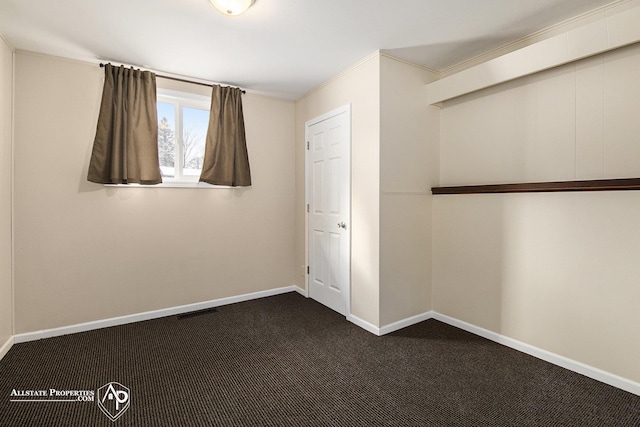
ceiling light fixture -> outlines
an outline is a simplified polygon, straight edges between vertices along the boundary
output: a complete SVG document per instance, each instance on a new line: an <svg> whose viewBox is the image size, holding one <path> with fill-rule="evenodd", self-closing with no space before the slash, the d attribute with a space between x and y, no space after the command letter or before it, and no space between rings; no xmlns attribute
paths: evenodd
<svg viewBox="0 0 640 427"><path fill-rule="evenodd" d="M235 16L240 15L250 8L254 4L255 0L209 0L214 7L221 13L228 16Z"/></svg>

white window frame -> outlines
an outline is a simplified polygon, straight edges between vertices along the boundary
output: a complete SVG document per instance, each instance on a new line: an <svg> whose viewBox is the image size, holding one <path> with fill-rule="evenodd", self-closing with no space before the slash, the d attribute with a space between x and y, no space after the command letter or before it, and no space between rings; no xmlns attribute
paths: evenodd
<svg viewBox="0 0 640 427"><path fill-rule="evenodd" d="M211 107L211 97L192 93L161 88L157 88L157 102L170 103L176 106L176 116L175 120L176 126L174 133L176 140L180 142L176 148L176 161L182 162L182 140L183 136L182 131L182 119L181 115L182 107L203 109L209 111ZM209 189L232 189L236 187L217 185L213 185L203 182L199 182L199 176L184 176L181 174L183 168L181 164L180 171L180 175L176 174L175 178L162 177L163 183L153 185L135 184L104 184L109 187L132 188L186 188Z"/></svg>
<svg viewBox="0 0 640 427"><path fill-rule="evenodd" d="M160 186L185 186L190 187L199 186L204 186L215 187L205 183L199 183L199 176L193 176L183 175L183 151L184 147L183 143L182 114L183 108L192 108L210 111L211 97L167 89L157 88L157 102L161 103L173 104L175 108L175 114L174 121L175 125L174 134L176 143L174 165L175 163L175 175L173 178L167 177L163 177L163 184Z"/></svg>

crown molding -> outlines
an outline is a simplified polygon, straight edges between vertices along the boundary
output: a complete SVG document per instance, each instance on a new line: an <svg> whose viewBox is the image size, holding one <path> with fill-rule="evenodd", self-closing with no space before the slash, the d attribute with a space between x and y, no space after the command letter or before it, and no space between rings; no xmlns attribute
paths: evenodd
<svg viewBox="0 0 640 427"><path fill-rule="evenodd" d="M559 34L589 23L600 18L604 17L615 10L633 6L635 4L640 4L639 0L617 0L608 4L575 16L511 42L498 47L439 71L441 78L443 78L496 58L539 42Z"/></svg>
<svg viewBox="0 0 640 427"><path fill-rule="evenodd" d="M592 15L588 21L578 19L570 29L519 49L484 62L427 84L427 100L429 104L435 104L483 89L606 52L640 42L640 0L617 3L617 6L624 5L624 7L611 8L607 11Z"/></svg>

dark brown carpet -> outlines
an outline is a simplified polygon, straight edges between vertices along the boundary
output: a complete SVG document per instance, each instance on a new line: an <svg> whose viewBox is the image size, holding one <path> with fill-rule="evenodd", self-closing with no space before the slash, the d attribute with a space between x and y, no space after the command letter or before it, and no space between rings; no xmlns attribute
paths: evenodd
<svg viewBox="0 0 640 427"><path fill-rule="evenodd" d="M176 316L15 345L0 363L0 426L411 426L640 426L640 397L630 394L433 320L426 321L383 337L376 337L315 302L293 293L220 307L217 312L182 318ZM94 390L114 380L131 389L130 408L113 423L101 412L95 402L10 402L11 390Z"/></svg>

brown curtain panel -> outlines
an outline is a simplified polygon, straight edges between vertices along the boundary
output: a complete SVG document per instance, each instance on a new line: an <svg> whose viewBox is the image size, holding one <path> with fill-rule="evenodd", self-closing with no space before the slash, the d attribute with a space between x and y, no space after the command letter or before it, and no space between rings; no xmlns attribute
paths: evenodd
<svg viewBox="0 0 640 427"><path fill-rule="evenodd" d="M242 104L242 89L214 85L212 92L211 111L205 145L205 152L200 181L215 185L236 186L251 186L251 179L245 132Z"/></svg>
<svg viewBox="0 0 640 427"><path fill-rule="evenodd" d="M107 64L105 68L105 78L101 105L88 173L88 181L104 184L157 184L162 182L159 164L157 137L158 133L156 95L156 75L148 71L134 70L133 68L117 67Z"/></svg>

